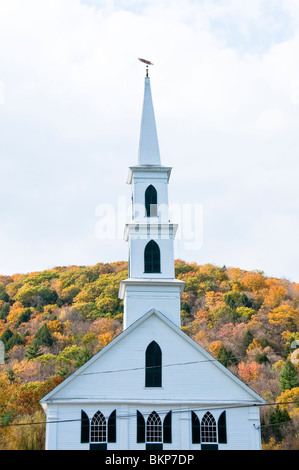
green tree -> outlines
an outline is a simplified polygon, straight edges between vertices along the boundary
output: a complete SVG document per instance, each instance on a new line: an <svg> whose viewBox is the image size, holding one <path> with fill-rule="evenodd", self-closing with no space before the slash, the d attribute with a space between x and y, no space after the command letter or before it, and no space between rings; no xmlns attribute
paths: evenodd
<svg viewBox="0 0 299 470"><path fill-rule="evenodd" d="M46 324L44 324L37 332L34 338L33 342L39 345L40 346L42 345L51 347L53 343L53 341L52 336Z"/></svg>
<svg viewBox="0 0 299 470"><path fill-rule="evenodd" d="M259 364L265 363L269 363L269 360L267 356L264 352L260 353L257 353L254 360Z"/></svg>
<svg viewBox="0 0 299 470"><path fill-rule="evenodd" d="M242 345L245 351L246 351L248 347L252 342L254 338L254 337L251 331L249 330L247 330L243 338Z"/></svg>
<svg viewBox="0 0 299 470"><path fill-rule="evenodd" d="M5 303L0 309L0 319L4 319L4 321L9 313L10 308L10 304L9 303Z"/></svg>
<svg viewBox="0 0 299 470"><path fill-rule="evenodd" d="M40 356L42 353L40 349L40 345L36 342L33 340L31 344L27 347L25 354L26 359L28 360L32 360Z"/></svg>
<svg viewBox="0 0 299 470"><path fill-rule="evenodd" d="M13 332L8 328L6 328L6 329L3 333L0 338L3 342L5 346L6 349L7 343L12 336L13 336Z"/></svg>
<svg viewBox="0 0 299 470"><path fill-rule="evenodd" d="M0 338L3 342L5 347L5 351L7 351L11 349L16 345L22 345L24 344L24 340L20 334L18 333L13 333L8 327L3 333Z"/></svg>
<svg viewBox="0 0 299 470"><path fill-rule="evenodd" d="M0 300L3 300L5 302L9 302L9 298L8 294L4 291L3 291L1 292L0 293Z"/></svg>
<svg viewBox="0 0 299 470"><path fill-rule="evenodd" d="M28 322L28 319L29 321L31 315L31 311L30 308L27 308L24 313L21 314L18 319L15 326L16 326L16 328L22 324L23 323Z"/></svg>
<svg viewBox="0 0 299 470"><path fill-rule="evenodd" d="M278 404L275 408L270 411L263 417L261 421L262 427L262 437L265 442L269 442L270 438L274 438L276 442L280 442L283 438L285 433L285 427L292 421L286 409L282 409Z"/></svg>
<svg viewBox="0 0 299 470"><path fill-rule="evenodd" d="M55 303L58 297L56 292L48 287L43 285L39 286L34 286L26 284L20 288L18 292L15 296L15 300L20 302L26 307L34 307L46 305Z"/></svg>
<svg viewBox="0 0 299 470"><path fill-rule="evenodd" d="M14 333L6 343L6 351L10 350L11 349L16 345L24 345L25 342L23 337L18 333Z"/></svg>
<svg viewBox="0 0 299 470"><path fill-rule="evenodd" d="M288 390L299 386L299 380L297 372L295 368L295 367L290 360L287 360L281 370L279 379L280 389L283 393L286 390Z"/></svg>
<svg viewBox="0 0 299 470"><path fill-rule="evenodd" d="M239 363L231 350L228 350L222 345L219 350L218 354L217 355L217 359L220 363L226 367L230 366L231 365Z"/></svg>

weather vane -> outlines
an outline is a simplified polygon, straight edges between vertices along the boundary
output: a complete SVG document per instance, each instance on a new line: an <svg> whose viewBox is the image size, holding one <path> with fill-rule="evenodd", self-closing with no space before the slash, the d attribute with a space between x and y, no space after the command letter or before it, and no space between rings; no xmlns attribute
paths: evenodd
<svg viewBox="0 0 299 470"><path fill-rule="evenodd" d="M146 76L148 79L148 66L151 65L155 65L153 64L149 61L141 58L137 59L146 64Z"/></svg>

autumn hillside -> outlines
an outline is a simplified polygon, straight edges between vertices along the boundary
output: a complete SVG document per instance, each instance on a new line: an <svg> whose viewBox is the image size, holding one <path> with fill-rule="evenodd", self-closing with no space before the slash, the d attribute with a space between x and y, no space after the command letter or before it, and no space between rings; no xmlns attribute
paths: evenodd
<svg viewBox="0 0 299 470"><path fill-rule="evenodd" d="M127 263L119 262L108 264L100 263L90 267L56 267L47 271L9 276L0 276L0 338L5 346L5 363L0 366L0 449L42 449L44 444L45 416L39 404L39 399L77 369L122 331L122 304L118 297L119 282L127 277ZM182 329L264 398L268 404L261 409L263 449L299 449L299 347L298 325L299 321L299 284L275 278L268 278L258 271L245 271L238 268L217 267L209 264L203 265L191 264L176 260L176 277L185 281L186 286L181 305Z"/></svg>

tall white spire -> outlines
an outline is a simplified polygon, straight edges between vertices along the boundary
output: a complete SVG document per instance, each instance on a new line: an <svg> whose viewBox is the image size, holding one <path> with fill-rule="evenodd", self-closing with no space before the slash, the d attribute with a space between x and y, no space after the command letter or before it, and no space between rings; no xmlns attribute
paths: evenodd
<svg viewBox="0 0 299 470"><path fill-rule="evenodd" d="M178 226L169 220L168 203L168 186L171 168L161 165L154 112L151 93L150 80L147 73L145 79L145 86L140 138L139 158L138 165L130 167L129 176L127 181L132 187L132 219L125 227L125 239L129 245L129 278L120 281L119 298L123 299L124 311L123 328L127 328L145 314L153 309L160 312L180 328L180 299L186 282L175 278L174 257L174 240Z"/></svg>
<svg viewBox="0 0 299 470"><path fill-rule="evenodd" d="M153 105L151 92L150 79L147 75L145 79L144 98L143 105L141 125L138 158L138 165L161 165L160 160L160 154L157 134L154 110Z"/></svg>

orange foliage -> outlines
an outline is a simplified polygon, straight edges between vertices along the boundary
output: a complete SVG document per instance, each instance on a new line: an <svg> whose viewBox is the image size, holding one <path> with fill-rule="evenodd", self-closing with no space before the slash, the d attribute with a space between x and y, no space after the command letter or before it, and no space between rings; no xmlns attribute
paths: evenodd
<svg viewBox="0 0 299 470"><path fill-rule="evenodd" d="M265 280L265 285L270 287L264 297L264 301L263 305L269 308L274 308L278 306L285 298L287 294L287 290L286 289L282 284L282 283L275 279L270 278Z"/></svg>
<svg viewBox="0 0 299 470"><path fill-rule="evenodd" d="M15 361L12 365L12 369L16 376L17 377L22 377L23 382L28 382L39 375L40 371L40 363L36 361L31 361L24 360L20 361Z"/></svg>
<svg viewBox="0 0 299 470"><path fill-rule="evenodd" d="M240 378L246 382L250 382L255 381L258 377L260 369L260 365L253 361L248 363L240 362L238 365L238 371Z"/></svg>
<svg viewBox="0 0 299 470"><path fill-rule="evenodd" d="M261 273L251 271L253 272L248 272L243 276L242 280L242 284L245 291L250 291L254 293L255 293L261 290L265 285L265 278Z"/></svg>
<svg viewBox="0 0 299 470"><path fill-rule="evenodd" d="M108 332L103 334L98 335L98 340L102 348L104 348L108 343L112 341L113 337L113 334Z"/></svg>
<svg viewBox="0 0 299 470"><path fill-rule="evenodd" d="M194 321L195 325L200 326L200 324L205 323L207 323L209 318L208 313L208 312L201 309L199 310L198 310L194 316Z"/></svg>

